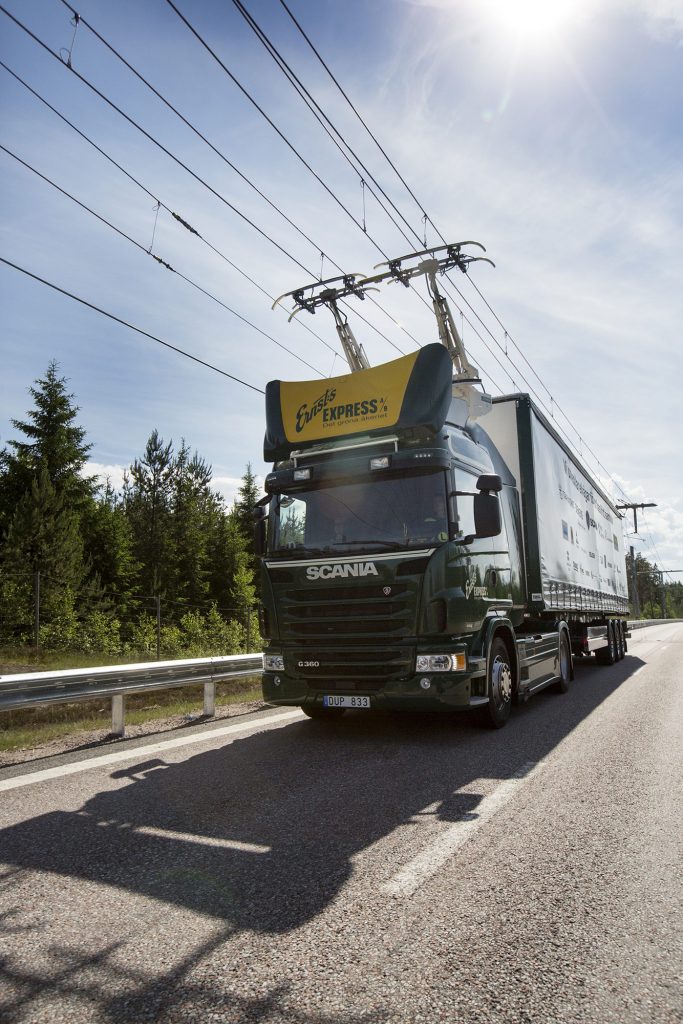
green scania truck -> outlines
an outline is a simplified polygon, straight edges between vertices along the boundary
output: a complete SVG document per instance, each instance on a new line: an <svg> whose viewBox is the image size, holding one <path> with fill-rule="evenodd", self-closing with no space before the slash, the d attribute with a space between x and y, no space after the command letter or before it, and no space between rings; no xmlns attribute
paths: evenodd
<svg viewBox="0 0 683 1024"><path fill-rule="evenodd" d="M262 634L264 638L263 698L275 705L299 706L311 718L332 719L350 708L425 711L476 709L485 723L497 729L507 722L512 705L551 685L563 693L569 688L575 656L591 656L609 665L625 655L628 600L624 545L619 514L606 494L526 394L473 401L472 386L454 379L452 358L444 344L428 344L412 355L325 381L271 382L267 387L264 458L273 464L256 517L257 546L261 555Z"/></svg>

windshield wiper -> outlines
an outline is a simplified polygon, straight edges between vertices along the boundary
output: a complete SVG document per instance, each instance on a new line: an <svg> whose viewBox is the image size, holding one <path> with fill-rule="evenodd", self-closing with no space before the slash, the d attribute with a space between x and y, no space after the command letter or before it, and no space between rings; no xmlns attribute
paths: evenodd
<svg viewBox="0 0 683 1024"><path fill-rule="evenodd" d="M337 541L326 550L333 550L341 546L355 545L372 546L379 546L391 550L401 550L405 545L396 541L382 540L373 538L371 539L356 539L344 541Z"/></svg>
<svg viewBox="0 0 683 1024"><path fill-rule="evenodd" d="M302 545L298 545L290 548L278 548L274 549L268 553L268 557L282 558L291 557L297 557L320 556L328 553L329 548L313 547L305 547Z"/></svg>

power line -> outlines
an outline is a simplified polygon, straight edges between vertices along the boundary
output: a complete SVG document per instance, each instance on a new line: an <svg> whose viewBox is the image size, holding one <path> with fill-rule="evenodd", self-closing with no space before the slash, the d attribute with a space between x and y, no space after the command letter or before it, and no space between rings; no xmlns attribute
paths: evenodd
<svg viewBox="0 0 683 1024"><path fill-rule="evenodd" d="M236 311L210 292L162 259L126 233L47 177L0 143L0 149L54 188L147 255L151 256L154 260L226 310L250 327L301 362L310 369L324 377L322 372Z"/></svg>
<svg viewBox="0 0 683 1024"><path fill-rule="evenodd" d="M412 230L409 223L381 186L372 173L349 145L330 119L292 69L281 53L240 0L233 0L234 5L273 59L278 65L285 76L359 179L363 192L366 187L409 244L410 239L365 180L358 167L362 169L366 177L370 178L407 227ZM366 231L365 216L363 222L363 230Z"/></svg>
<svg viewBox="0 0 683 1024"><path fill-rule="evenodd" d="M393 162L369 128L360 114L309 38L305 31L292 13L284 0L279 0L282 6L299 31L350 107L384 157L395 172L399 179L415 202L425 219L429 219L423 207Z"/></svg>
<svg viewBox="0 0 683 1024"><path fill-rule="evenodd" d="M315 279L315 274L278 243L181 160L169 150L81 74L69 63L65 63L57 53L4 7L0 4L0 11L8 17L32 39L63 66L68 68L77 78L156 146L242 219L285 255L309 276ZM359 318L396 350L402 353L401 349L378 328L350 306ZM395 324L395 319L375 301L371 300ZM331 261L341 271L338 265ZM418 346L418 342L413 339Z"/></svg>
<svg viewBox="0 0 683 1024"><path fill-rule="evenodd" d="M171 350L260 394L266 394L263 390L176 346L143 330L115 315L110 313L80 297L37 275L5 258L0 255L0 261L14 269L109 319L114 321Z"/></svg>
<svg viewBox="0 0 683 1024"><path fill-rule="evenodd" d="M221 68L247 99L270 125L283 142L321 185L330 196L356 225L362 230L362 225L348 209L293 145L284 133L277 126L211 47L178 8L172 0L166 0L167 3L201 45Z"/></svg>
<svg viewBox="0 0 683 1024"><path fill-rule="evenodd" d="M244 182L252 189L299 234L319 252L321 248L305 233L301 227L288 217L278 205L274 202L243 172L159 91L109 42L81 15L80 22L134 75L199 138ZM75 15L77 11L65 0L61 0L62 4Z"/></svg>
<svg viewBox="0 0 683 1024"><path fill-rule="evenodd" d="M8 10L0 4L0 11L12 20L15 25L24 32L64 67L69 69L74 75L130 124L197 181L210 191L213 196L235 213L258 232L267 241L291 260L311 278L315 279L315 274L269 235L237 207L231 203L197 173L190 168L149 132L148 132L129 115L124 112L115 102L98 89L69 63L65 63L58 54ZM363 315L353 308L354 314L393 348L402 354L402 350ZM376 302L374 302L395 325L395 318ZM413 339L418 346L418 342Z"/></svg>
<svg viewBox="0 0 683 1024"><path fill-rule="evenodd" d="M171 215L174 219L249 282L269 299L271 303L275 301L275 297L223 253L182 217L161 200L155 194L96 143L6 64L0 59L0 66L10 74L36 98L58 117L156 203ZM301 321L295 321L304 329L337 355L341 354L323 338Z"/></svg>
<svg viewBox="0 0 683 1024"><path fill-rule="evenodd" d="M229 208L307 274L312 273L290 253L270 236L237 207L229 201L161 143L74 68L65 64L57 53L0 4L0 11L7 16L42 48L72 73L101 99L147 138L153 144L180 166L204 187L208 189L217 199Z"/></svg>

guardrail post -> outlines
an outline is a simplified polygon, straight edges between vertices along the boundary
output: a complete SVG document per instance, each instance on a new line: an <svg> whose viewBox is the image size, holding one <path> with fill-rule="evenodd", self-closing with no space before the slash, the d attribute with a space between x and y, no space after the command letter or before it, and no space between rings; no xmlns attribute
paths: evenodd
<svg viewBox="0 0 683 1024"><path fill-rule="evenodd" d="M123 737L125 733L125 694L114 694L112 697L112 727L111 731L113 735L117 735Z"/></svg>
<svg viewBox="0 0 683 1024"><path fill-rule="evenodd" d="M204 707L203 712L205 716L215 716L215 689L216 685L214 681L204 682Z"/></svg>

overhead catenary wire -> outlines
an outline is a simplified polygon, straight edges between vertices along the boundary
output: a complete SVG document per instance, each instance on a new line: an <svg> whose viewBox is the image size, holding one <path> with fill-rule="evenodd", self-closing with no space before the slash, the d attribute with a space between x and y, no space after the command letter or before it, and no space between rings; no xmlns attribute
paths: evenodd
<svg viewBox="0 0 683 1024"><path fill-rule="evenodd" d="M204 187L210 191L218 200L224 204L306 273L311 272L282 246L240 210L153 136L121 108L95 86L83 75L72 66L67 69L73 74L101 99L147 138L154 145L180 166ZM9 11L4 6L0 5L0 11L8 17L31 38L46 52L60 63L63 67L67 67L58 54Z"/></svg>
<svg viewBox="0 0 683 1024"><path fill-rule="evenodd" d="M73 300L86 307L115 322L195 362L260 394L265 394L263 389L251 384L195 355L140 328L36 274L0 255L0 262L20 272L26 276Z"/></svg>
<svg viewBox="0 0 683 1024"><path fill-rule="evenodd" d="M415 202L424 218L429 220L426 212L408 184L384 149L374 135L314 45L284 0L279 0L282 6L323 67L371 138L394 171L399 179Z"/></svg>
<svg viewBox="0 0 683 1024"><path fill-rule="evenodd" d="M84 76L72 67L68 69L90 89L153 143L221 201L298 266L310 277L315 279L315 274L272 238L195 172L163 145L98 89ZM7 16L31 38L63 66L67 67L56 52L0 4L0 11ZM354 307L350 307L354 314L396 350L402 353L401 349L378 328L364 317ZM395 319L377 303L375 303L387 317L396 323Z"/></svg>
<svg viewBox="0 0 683 1024"><path fill-rule="evenodd" d="M238 11L274 60L300 97L307 106L328 136L357 176L363 191L363 216L362 227L366 232L365 203L365 190L367 190L384 210L409 244L410 239L364 178L362 172L373 182L410 231L410 224L384 190L372 173L349 145L341 134L285 59L281 53L244 5L241 0L231 0Z"/></svg>
<svg viewBox="0 0 683 1024"><path fill-rule="evenodd" d="M16 154L0 143L0 149L13 158L22 165L126 240L147 255L151 256L154 260L226 310L250 327L301 362L310 369L324 377L324 373L278 341L217 297L187 276L174 268L167 262L137 241L122 230L22 159Z"/></svg>
<svg viewBox="0 0 683 1024"><path fill-rule="evenodd" d="M249 217L226 199L211 185L171 152L168 148L121 109L120 106L102 92L72 66L69 70L85 85L165 154L192 177L210 191L212 195L257 231L267 241L303 270L311 279L315 280L315 274L286 249L273 239ZM58 54L0 3L0 11L12 20L15 25L24 32L64 67L68 67ZM402 353L401 349L377 327L356 310L351 307L358 318L374 331L397 351ZM383 313L395 324L395 318L379 305Z"/></svg>
<svg viewBox="0 0 683 1024"><path fill-rule="evenodd" d="M4 62L0 59L0 66L59 118L141 190L187 230L194 235L213 252L269 299L271 303L275 301L275 297L228 257L195 228L163 201L145 185L118 162L60 111L32 87ZM322 337L315 332L304 322L297 320L299 325L329 349L341 358L340 353Z"/></svg>
<svg viewBox="0 0 683 1024"><path fill-rule="evenodd" d="M248 175L243 172L204 134L186 117L103 36L82 16L81 23L140 81L199 138L249 187L299 234L319 252L320 247L299 225L288 217L286 213L259 188ZM60 1L69 10L75 14L75 9L65 0Z"/></svg>
<svg viewBox="0 0 683 1024"><path fill-rule="evenodd" d="M278 127L234 74L230 70L213 49L180 10L172 0L165 0L191 33L228 76L247 99L271 126L285 144L296 157L307 169L334 201L358 227L362 230L361 224L333 191L293 145L284 133Z"/></svg>

